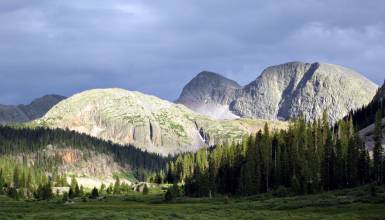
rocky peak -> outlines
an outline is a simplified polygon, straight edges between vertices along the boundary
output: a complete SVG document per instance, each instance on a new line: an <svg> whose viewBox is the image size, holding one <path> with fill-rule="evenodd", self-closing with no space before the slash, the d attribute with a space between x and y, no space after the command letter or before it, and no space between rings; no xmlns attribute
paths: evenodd
<svg viewBox="0 0 385 220"><path fill-rule="evenodd" d="M231 106L231 110L237 115L257 118L274 119L287 119L301 115L310 120L320 117L325 109L329 114L329 119L333 122L341 118L352 109L356 109L370 102L377 88L376 85L358 73L348 68L336 65L324 63L311 63L291 62L266 68L260 76L253 82L245 87L240 95Z"/></svg>
<svg viewBox="0 0 385 220"><path fill-rule="evenodd" d="M213 101L223 103L227 103L225 96L220 92L224 92L237 89L241 87L238 83L232 80L226 78L219 74L207 71L202 71L195 77L184 87L182 92L177 102L182 103L198 101L207 101L205 102Z"/></svg>
<svg viewBox="0 0 385 220"><path fill-rule="evenodd" d="M228 119L233 118L237 117L228 110L228 106L235 97L236 95L236 91L242 87L236 82L232 80L226 78L219 74L211 72L206 71L202 71L195 77L184 87L182 92L176 103L183 104L192 109L202 114L211 116L213 118L224 118Z"/></svg>
<svg viewBox="0 0 385 220"><path fill-rule="evenodd" d="M198 75L184 89L178 102L184 104L196 112L213 117L226 118L222 115L234 117L248 117L274 120L279 119L285 120L302 115L310 120L321 117L324 110L328 111L331 123L341 118L351 110L358 108L369 103L372 99L378 86L360 74L348 68L337 65L317 62L313 63L295 62L289 62L283 64L267 67L260 76L243 88L235 83L223 86L223 84L217 85L213 79L202 79L205 86L198 86L195 79L202 77Z"/></svg>

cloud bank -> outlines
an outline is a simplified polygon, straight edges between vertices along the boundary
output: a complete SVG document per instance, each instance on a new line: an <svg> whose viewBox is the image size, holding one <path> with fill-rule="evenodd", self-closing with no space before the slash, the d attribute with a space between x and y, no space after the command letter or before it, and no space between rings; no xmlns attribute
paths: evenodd
<svg viewBox="0 0 385 220"><path fill-rule="evenodd" d="M382 84L385 75L383 69L385 62L385 1L324 0L258 1L251 0L233 1L224 1L214 0L206 1L190 0L186 1L168 0L163 1L115 0L106 1L76 0L1 0L0 5L0 103L7 104L26 103L39 96L54 93L68 96L87 89L101 87L120 87L132 90L137 90L171 100L176 99L184 84L203 69L220 73L243 84L256 78L267 66L295 60L310 62L319 61L344 65L362 73L378 84Z"/></svg>

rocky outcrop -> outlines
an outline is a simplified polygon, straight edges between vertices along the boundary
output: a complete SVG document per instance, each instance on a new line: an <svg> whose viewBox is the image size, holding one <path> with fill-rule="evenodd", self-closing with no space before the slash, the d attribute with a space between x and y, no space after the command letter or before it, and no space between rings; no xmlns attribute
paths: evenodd
<svg viewBox="0 0 385 220"><path fill-rule="evenodd" d="M360 130L358 133L361 139L365 144L365 147L370 151L372 151L375 144L374 139L374 135L375 125L374 123ZM385 118L382 118L382 135L383 137L381 141L383 147L385 147Z"/></svg>
<svg viewBox="0 0 385 220"><path fill-rule="evenodd" d="M204 71L195 76L184 88L180 96L176 102L183 104L193 110L201 114L207 115L215 119L231 119L238 117L231 112L230 112L228 107L231 102L236 98L236 91L242 87L236 82L232 80L226 78L216 73Z"/></svg>
<svg viewBox="0 0 385 220"><path fill-rule="evenodd" d="M158 98L154 96L146 95L139 92L133 92L121 89L96 89L83 92L75 95L61 102L52 108L43 118L36 120L33 124L39 126L46 126L54 128L66 128L118 143L123 144L131 144L144 150L165 155L197 150L202 147L214 144L223 141L235 139L239 139L246 133L254 132L262 127L266 121L242 119L243 120L234 120L216 121L195 113L182 105L172 103ZM273 122L270 127L277 128L284 128L286 124L278 122Z"/></svg>
<svg viewBox="0 0 385 220"><path fill-rule="evenodd" d="M27 105L7 106L9 105L0 105L0 124L5 124L25 122L31 121L41 117L50 109L56 104L67 97L56 95L47 95L40 98L34 100L34 101Z"/></svg>
<svg viewBox="0 0 385 220"><path fill-rule="evenodd" d="M221 98L227 102L218 102L213 98L204 98L211 101L209 106L215 104L225 105L226 110L237 116L274 120L278 119L285 120L302 115L309 120L321 117L322 113L326 110L329 114L330 121L333 122L345 116L350 110L358 108L369 103L372 99L377 89L377 85L373 83L360 74L350 69L337 65L322 63L314 63L290 62L284 64L268 67L262 73L256 80L241 88L237 87L231 90L231 93L220 93L227 97ZM195 97L198 93L200 97L210 97L212 96L209 90L203 90L197 86L189 85L184 88L188 87L189 97ZM190 105L185 101L179 101L184 99L177 100L194 110L198 110L195 106L202 108L208 105L201 99L194 99L200 104ZM222 90L225 88L217 88L211 90ZM205 83L210 85L209 81Z"/></svg>

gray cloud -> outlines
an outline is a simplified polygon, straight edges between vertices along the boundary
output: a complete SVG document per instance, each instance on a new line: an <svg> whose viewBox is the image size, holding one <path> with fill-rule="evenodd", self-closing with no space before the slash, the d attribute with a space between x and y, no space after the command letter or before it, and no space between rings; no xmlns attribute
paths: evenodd
<svg viewBox="0 0 385 220"><path fill-rule="evenodd" d="M109 1L75 0L2 0L0 6L0 103L25 103L36 97L49 93L68 95L87 89L99 87L121 87L153 94L171 100L176 98L185 83L201 70L209 70L221 73L244 84L256 78L265 67L293 60L330 62L350 67L362 73L375 82L381 84L385 78L382 69L385 63L385 2L381 0L368 1L326 0L256 1L252 0L234 1L200 1L196 0L184 1L171 0L165 1L113 0Z"/></svg>

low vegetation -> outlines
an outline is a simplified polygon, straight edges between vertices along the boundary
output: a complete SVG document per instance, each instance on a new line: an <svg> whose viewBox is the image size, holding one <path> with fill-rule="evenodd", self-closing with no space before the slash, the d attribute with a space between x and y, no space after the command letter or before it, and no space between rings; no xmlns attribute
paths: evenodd
<svg viewBox="0 0 385 220"><path fill-rule="evenodd" d="M0 219L120 219L215 219L284 219L383 219L385 207L385 187L375 186L375 194L372 193L374 187L366 184L366 186L311 195L276 198L271 192L247 197L232 197L222 196L210 198L197 198L179 197L171 201L165 201L164 197L165 193L158 188L151 188L147 196L142 193L131 191L122 195L111 195L93 192L91 197L76 197L69 202L56 196L49 200L42 201L18 200L11 199L5 196L0 196Z"/></svg>

